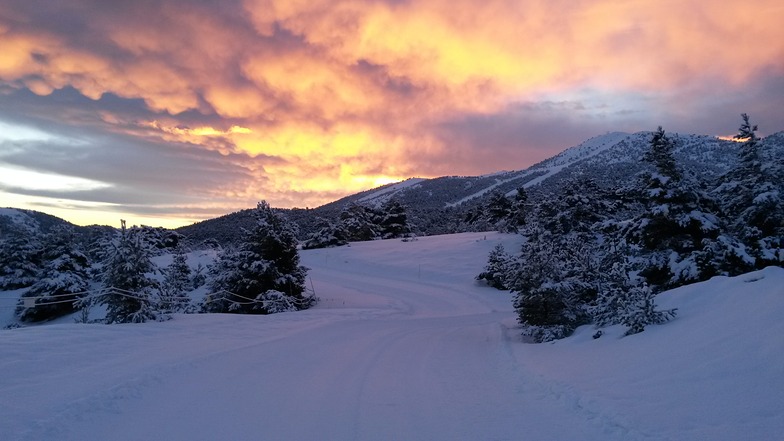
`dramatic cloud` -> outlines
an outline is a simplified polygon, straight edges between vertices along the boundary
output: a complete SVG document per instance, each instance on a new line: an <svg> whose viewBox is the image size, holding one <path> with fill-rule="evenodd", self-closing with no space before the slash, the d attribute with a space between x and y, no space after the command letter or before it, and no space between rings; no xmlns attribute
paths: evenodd
<svg viewBox="0 0 784 441"><path fill-rule="evenodd" d="M595 134L618 130L648 130L661 124L670 131L732 134L740 112L749 112L766 134L784 128L784 5L775 1L686 1L402 0L184 0L120 2L93 0L50 2L7 0L0 5L0 177L0 205L61 206L57 214L86 224L98 211L172 225L248 207L263 197L278 206L316 206L352 192L406 177L481 173L525 167Z"/></svg>

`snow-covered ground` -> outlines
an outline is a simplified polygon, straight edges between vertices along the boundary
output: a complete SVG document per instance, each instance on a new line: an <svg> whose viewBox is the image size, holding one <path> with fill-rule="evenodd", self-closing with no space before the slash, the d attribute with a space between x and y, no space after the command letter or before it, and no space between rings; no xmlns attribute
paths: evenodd
<svg viewBox="0 0 784 441"><path fill-rule="evenodd" d="M402 242L397 240L356 243L346 247L302 252L303 263L311 268L309 282L323 301L313 310L268 316L208 315L178 315L169 322L135 325L55 324L0 331L0 439L5 440L262 440L779 440L784 432L784 269L772 268L735 278L719 278L659 295L660 306L680 308L675 321L623 339L621 328L612 328L595 341L592 327L581 328L573 337L551 344L534 345L521 343L508 293L481 286L472 279L498 241L513 251L519 242L518 236L469 233Z"/></svg>

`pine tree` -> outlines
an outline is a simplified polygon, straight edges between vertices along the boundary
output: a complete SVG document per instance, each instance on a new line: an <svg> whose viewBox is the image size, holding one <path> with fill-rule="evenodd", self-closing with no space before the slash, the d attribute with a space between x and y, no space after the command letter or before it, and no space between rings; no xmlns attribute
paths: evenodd
<svg viewBox="0 0 784 441"><path fill-rule="evenodd" d="M713 274L702 273L696 262L705 247L717 238L721 230L721 220L713 213L715 209L711 200L701 186L691 178L686 178L678 169L673 155L674 143L660 126L649 141L650 148L643 159L654 167L655 172L642 174L638 192L646 207L645 212L633 219L626 232L628 238L647 250L649 263L642 273L650 284L658 287L671 286L705 279Z"/></svg>
<svg viewBox="0 0 784 441"><path fill-rule="evenodd" d="M78 248L73 232L70 228L62 227L52 230L44 236L43 267L40 277L21 298L35 298L35 306L19 305L16 312L22 321L35 321L50 320L74 312L76 308L75 304L86 295L90 285L88 257Z"/></svg>
<svg viewBox="0 0 784 441"><path fill-rule="evenodd" d="M654 165L658 173L662 176L675 181L680 181L680 174L677 168L673 153L674 149L674 143L665 133L661 125L659 126L652 136L650 143L650 150L645 154L644 159L648 162Z"/></svg>
<svg viewBox="0 0 784 441"><path fill-rule="evenodd" d="M212 274L210 285L215 299L205 303L203 310L210 312L235 312L265 314L281 311L284 305L291 305L291 309L306 309L315 302L315 298L305 296L305 286L306 268L299 265L296 234L293 225L280 214L271 209L265 201L261 201L255 210L256 222L252 229L246 231L244 239L238 250L222 253Z"/></svg>
<svg viewBox="0 0 784 441"><path fill-rule="evenodd" d="M510 266L513 265L513 259L506 251L503 245L499 243L494 248L488 255L488 262L483 272L476 276L476 280L485 280L491 286L500 290L507 290L506 280L508 272L512 271Z"/></svg>
<svg viewBox="0 0 784 441"><path fill-rule="evenodd" d="M524 187L519 187L516 192L509 214L509 224L511 232L518 232L518 229L526 224L526 219L529 209L528 195Z"/></svg>
<svg viewBox="0 0 784 441"><path fill-rule="evenodd" d="M738 155L738 166L720 178L720 184L716 190L717 198L723 201L722 208L731 225L731 232L741 240L755 259L755 267L760 268L771 264L780 265L784 262L784 203L782 201L782 178L777 161L767 161L763 165L759 149L762 143L756 134L757 126L750 123L748 115L744 113L742 117L743 121L735 138L740 141L741 148Z"/></svg>
<svg viewBox="0 0 784 441"><path fill-rule="evenodd" d="M518 320L523 328L523 334L538 342L548 341L565 337L571 334L577 327L590 321L587 304L595 299L596 291L589 278L583 276L591 272L589 258L590 254L583 243L567 242L545 230L536 227L531 230L524 245L520 258L520 265L508 281L509 286L515 294L513 303L518 315Z"/></svg>
<svg viewBox="0 0 784 441"><path fill-rule="evenodd" d="M382 216L379 225L382 239L386 239L404 237L410 234L411 230L408 224L406 209L400 202L394 199L389 199L383 206L381 210Z"/></svg>
<svg viewBox="0 0 784 441"><path fill-rule="evenodd" d="M6 290L15 289L31 286L38 280L41 270L43 247L40 236L33 232L10 232L4 233L4 237L0 237L0 289Z"/></svg>
<svg viewBox="0 0 784 441"><path fill-rule="evenodd" d="M332 223L327 220L322 220L321 224L318 230L310 235L307 240L303 242L302 249L312 249L332 247L342 246L348 243L347 237L348 235L341 225Z"/></svg>
<svg viewBox="0 0 784 441"><path fill-rule="evenodd" d="M510 219L512 211L512 202L501 192L496 190L489 197L486 208L486 217L490 225L500 231L505 232L510 229Z"/></svg>
<svg viewBox="0 0 784 441"><path fill-rule="evenodd" d="M369 207L363 205L352 203L343 209L340 215L340 229L346 233L346 240L351 241L366 241L375 239L380 237L381 233L378 224L380 215L376 211Z"/></svg>
<svg viewBox="0 0 784 441"><path fill-rule="evenodd" d="M105 323L139 323L160 318L154 294L158 284L147 274L155 272L156 268L151 260L152 252L148 247L142 236L141 230L135 227L130 229L126 228L125 221L121 221L121 229L107 247L106 260L103 267L102 280L105 287L110 290L99 299L99 303L105 305L107 309Z"/></svg>
<svg viewBox="0 0 784 441"><path fill-rule="evenodd" d="M189 303L189 299L186 294L191 290L192 285L190 268L187 263L187 259L184 251L181 245L177 245L174 250L172 263L164 270L164 280L161 286L160 299L160 306L161 311L170 312L182 312L187 310Z"/></svg>

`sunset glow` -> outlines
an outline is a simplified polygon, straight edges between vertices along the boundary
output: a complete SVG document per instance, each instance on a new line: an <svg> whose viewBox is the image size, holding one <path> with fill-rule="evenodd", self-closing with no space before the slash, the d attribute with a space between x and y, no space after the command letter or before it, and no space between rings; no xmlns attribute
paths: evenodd
<svg viewBox="0 0 784 441"><path fill-rule="evenodd" d="M527 167L589 137L609 131L651 130L662 124L668 132L733 133L743 112L749 113L765 135L784 128L784 5L779 1L665 1L422 0L263 0L127 2L6 0L0 7L0 132L0 205L43 210L84 225L112 217L175 226L253 206L262 198L279 207L314 207L364 189L412 177L480 174ZM47 136L35 138L12 135L26 131Z"/></svg>

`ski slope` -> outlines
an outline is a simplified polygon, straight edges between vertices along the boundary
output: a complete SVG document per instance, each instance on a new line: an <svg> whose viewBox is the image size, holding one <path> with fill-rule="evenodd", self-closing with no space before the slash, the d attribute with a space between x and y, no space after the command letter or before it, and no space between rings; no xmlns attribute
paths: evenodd
<svg viewBox="0 0 784 441"><path fill-rule="evenodd" d="M720 278L660 295L661 306L681 308L677 320L622 339L622 328L612 328L596 341L590 327L580 328L574 337L552 344L532 345L521 342L509 294L479 285L472 278L482 268L487 253L500 241L511 251L519 245L518 236L493 233L467 233L403 242L396 240L355 243L348 247L303 251L303 264L311 268L309 282L323 301L312 310L268 316L208 315L177 315L172 321L134 325L89 325L64 323L0 331L0 440L522 440L593 440L778 439L784 431L784 321L784 269L772 268L735 278Z"/></svg>

